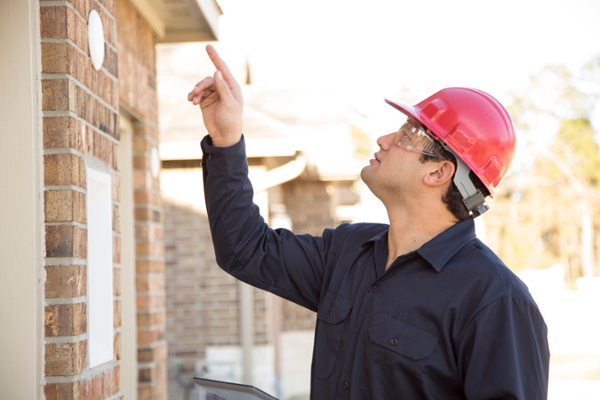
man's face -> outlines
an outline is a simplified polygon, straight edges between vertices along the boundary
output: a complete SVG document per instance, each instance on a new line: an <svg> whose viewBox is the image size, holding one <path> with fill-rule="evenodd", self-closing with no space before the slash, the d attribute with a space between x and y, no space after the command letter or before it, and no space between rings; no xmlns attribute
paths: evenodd
<svg viewBox="0 0 600 400"><path fill-rule="evenodd" d="M436 168L437 160L442 160L442 151L439 144L433 140L419 122L410 118L396 132L380 137L377 141L379 149L369 163L361 172L361 177L373 193L383 201L387 195L394 201L401 201L402 196L408 196L407 200L418 198L421 194L424 176ZM427 162L422 161L423 155L428 156L433 161Z"/></svg>
<svg viewBox="0 0 600 400"><path fill-rule="evenodd" d="M417 152L408 150L396 144L395 139L398 133L394 132L379 138L377 142L379 146L379 150L374 154L374 158L369 161L369 165L364 167L361 172L361 178L375 195L383 200L382 196L390 195L395 197L401 194L413 193L417 190L417 186L423 173L423 168L424 164L420 161L421 154Z"/></svg>

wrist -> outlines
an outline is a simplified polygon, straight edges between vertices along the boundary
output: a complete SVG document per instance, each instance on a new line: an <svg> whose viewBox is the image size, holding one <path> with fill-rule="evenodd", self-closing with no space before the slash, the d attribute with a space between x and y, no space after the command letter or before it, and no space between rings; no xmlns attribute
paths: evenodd
<svg viewBox="0 0 600 400"><path fill-rule="evenodd" d="M241 133L237 136L224 138L224 137L211 138L212 144L213 146L218 147L228 147L232 146L236 144L241 140L242 135Z"/></svg>

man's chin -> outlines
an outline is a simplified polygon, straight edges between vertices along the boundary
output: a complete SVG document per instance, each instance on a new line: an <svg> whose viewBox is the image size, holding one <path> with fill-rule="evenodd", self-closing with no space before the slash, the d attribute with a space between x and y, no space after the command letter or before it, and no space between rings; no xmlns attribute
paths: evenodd
<svg viewBox="0 0 600 400"><path fill-rule="evenodd" d="M361 180L365 183L368 188L372 191L371 184L373 180L373 176L372 175L373 171L371 170L370 166L366 166L361 170L360 175Z"/></svg>
<svg viewBox="0 0 600 400"><path fill-rule="evenodd" d="M360 173L360 177L363 182L368 185L368 180L369 170L368 172L369 166L364 166L366 167L363 167Z"/></svg>

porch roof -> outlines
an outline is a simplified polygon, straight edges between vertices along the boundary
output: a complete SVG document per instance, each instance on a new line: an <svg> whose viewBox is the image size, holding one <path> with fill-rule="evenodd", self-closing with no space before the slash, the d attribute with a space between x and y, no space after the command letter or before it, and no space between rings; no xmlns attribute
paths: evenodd
<svg viewBox="0 0 600 400"><path fill-rule="evenodd" d="M158 43L173 43L199 41L212 41L217 40L218 33L217 26L219 16L223 13L216 0L130 0L156 33Z"/></svg>

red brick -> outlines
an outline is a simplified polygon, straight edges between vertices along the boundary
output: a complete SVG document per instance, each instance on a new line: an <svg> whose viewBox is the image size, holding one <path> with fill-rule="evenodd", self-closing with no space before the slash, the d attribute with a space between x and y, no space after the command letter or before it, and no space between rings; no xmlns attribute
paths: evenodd
<svg viewBox="0 0 600 400"><path fill-rule="evenodd" d="M84 194L80 192L72 190L53 190L44 192L45 202L44 200L45 216L46 222L75 222L86 223L86 199Z"/></svg>
<svg viewBox="0 0 600 400"><path fill-rule="evenodd" d="M44 390L45 400L73 400L80 399L82 398L78 395L78 391L77 387L79 386L78 382L69 382L65 383L57 383L47 384L44 386Z"/></svg>
<svg viewBox="0 0 600 400"><path fill-rule="evenodd" d="M40 32L42 38L60 38L67 39L67 6L53 6L51 7L40 7Z"/></svg>
<svg viewBox="0 0 600 400"><path fill-rule="evenodd" d="M117 328L121 327L121 301L119 300L114 300L113 303L113 325L116 329Z"/></svg>
<svg viewBox="0 0 600 400"><path fill-rule="evenodd" d="M77 99L76 96L76 86L73 81L66 79L44 79L42 82L42 109L45 111L69 111L76 112Z"/></svg>
<svg viewBox="0 0 600 400"><path fill-rule="evenodd" d="M57 148L70 148L85 152L84 144L86 140L86 127L79 121L71 117L45 117L43 123L43 141L44 149Z"/></svg>
<svg viewBox="0 0 600 400"><path fill-rule="evenodd" d="M61 297L65 298L85 296L87 292L87 267L84 265L60 265L56 266L46 266L46 271L45 294L47 298L54 298Z"/></svg>
<svg viewBox="0 0 600 400"><path fill-rule="evenodd" d="M136 261L136 269L138 273L148 273L152 272L157 273L161 273L165 271L165 263L162 261L139 258Z"/></svg>
<svg viewBox="0 0 600 400"><path fill-rule="evenodd" d="M113 239L113 262L117 264L120 264L121 260L121 237L119 236L114 236Z"/></svg>
<svg viewBox="0 0 600 400"><path fill-rule="evenodd" d="M157 330L153 330L143 331L138 329L137 336L137 340L138 346L146 346L151 345L159 340L159 333Z"/></svg>
<svg viewBox="0 0 600 400"><path fill-rule="evenodd" d="M87 362L87 340L73 343L54 343L45 345L45 374L48 376L72 376L80 373L85 369Z"/></svg>
<svg viewBox="0 0 600 400"><path fill-rule="evenodd" d="M114 359L117 360L121 360L122 348L122 336L120 332L116 332L114 336Z"/></svg>
<svg viewBox="0 0 600 400"><path fill-rule="evenodd" d="M91 380L91 398L101 400L99 399L104 399L103 398L102 375L95 375Z"/></svg>
<svg viewBox="0 0 600 400"><path fill-rule="evenodd" d="M48 186L61 186L72 185L84 188L85 186L85 163L81 158L74 154L66 153L60 154L52 154L44 156L44 183Z"/></svg>
<svg viewBox="0 0 600 400"><path fill-rule="evenodd" d="M115 296L121 296L122 291L121 282L122 267L117 267L113 268L113 292ZM129 266L126 267L129 268Z"/></svg>
<svg viewBox="0 0 600 400"><path fill-rule="evenodd" d="M69 52L70 45L66 42L50 42L50 43L41 43L42 67L42 72L50 74L69 74L72 72L71 65L71 58Z"/></svg>
<svg viewBox="0 0 600 400"><path fill-rule="evenodd" d="M115 370L112 369L105 371L102 374L102 388L103 398L107 398L111 396L115 393L114 376L114 371Z"/></svg>
<svg viewBox="0 0 600 400"><path fill-rule="evenodd" d="M46 257L70 257L87 258L87 231L79 226L69 225L50 225L46 227Z"/></svg>
<svg viewBox="0 0 600 400"><path fill-rule="evenodd" d="M45 337L64 336L75 336L80 335L86 332L87 326L86 303L77 303L73 304L56 304L45 306Z"/></svg>

